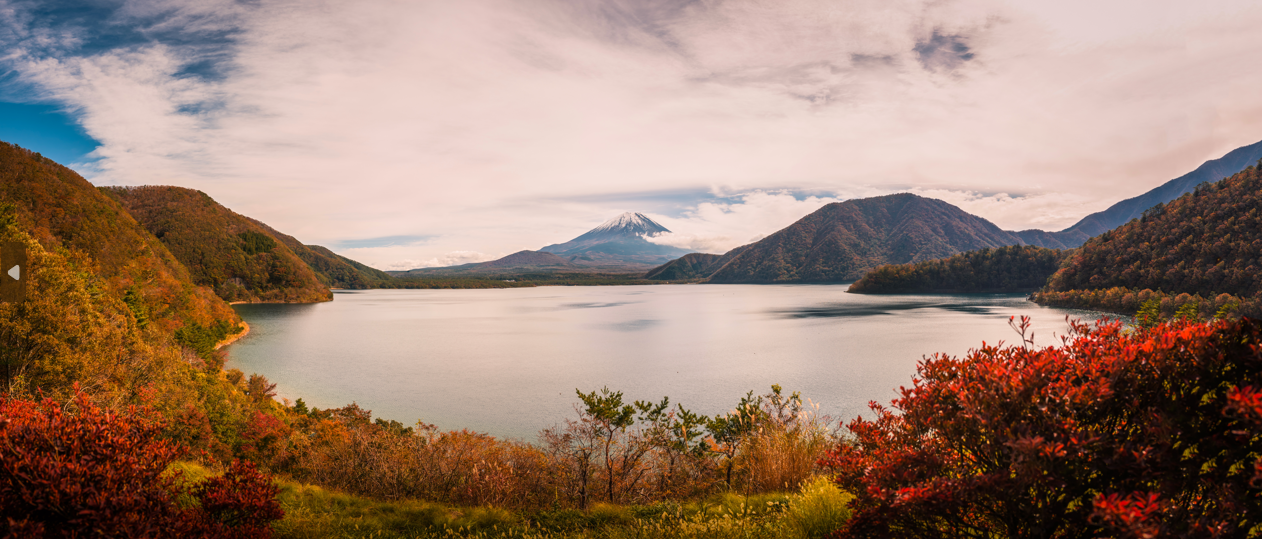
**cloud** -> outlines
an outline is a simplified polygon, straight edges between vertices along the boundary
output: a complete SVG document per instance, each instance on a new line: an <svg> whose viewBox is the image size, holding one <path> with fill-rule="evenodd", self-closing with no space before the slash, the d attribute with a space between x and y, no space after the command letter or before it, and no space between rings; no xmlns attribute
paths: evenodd
<svg viewBox="0 0 1262 539"><path fill-rule="evenodd" d="M472 251L456 251L447 253L442 256L419 262L408 260L402 261L392 264L396 269L407 269L431 267L443 267L482 262L493 260L501 257L491 256L484 253Z"/></svg>
<svg viewBox="0 0 1262 539"><path fill-rule="evenodd" d="M434 236L418 235L398 235L396 236L387 236L374 238L356 239L348 239L339 241L336 246L343 249L372 248L377 247L408 246L423 244L433 240Z"/></svg>
<svg viewBox="0 0 1262 539"><path fill-rule="evenodd" d="M1070 226L1087 214L1106 209L1114 202L1096 200L1085 195L1068 193L1050 193L1023 195L1013 195L1005 192L988 194L975 192L940 189L912 189L908 191L921 196L942 200L952 204L971 214L982 216L1003 229L1013 231L1034 228L1057 232Z"/></svg>
<svg viewBox="0 0 1262 539"><path fill-rule="evenodd" d="M1201 162L1262 138L1262 71L1247 68L1262 45L1262 9L1250 2L1180 3L999 0L722 0L695 2L588 0L404 2L134 0L97 8L92 18L57 18L40 3L0 0L0 62L12 75L1 86L68 107L100 147L87 174L95 184L174 184L201 189L226 205L310 243L332 245L382 267L402 260L443 262L453 252L507 253L563 241L622 211L648 211L678 234L662 241L713 251L773 232L830 200L915 189L949 200L1007 228L1058 227L1194 169ZM356 238L433 237L425 243L352 250ZM792 194L818 193L812 202Z"/></svg>
<svg viewBox="0 0 1262 539"><path fill-rule="evenodd" d="M795 193L788 190L770 191L757 190L738 194L726 195L723 201L703 202L685 211L681 217L651 216L673 232L646 239L651 242L701 252L720 254L733 248L753 242L786 227L827 204L844 200L838 196L824 196Z"/></svg>
<svg viewBox="0 0 1262 539"><path fill-rule="evenodd" d="M975 55L967 45L965 36L957 35L945 35L935 30L927 40L917 42L913 49L921 65L928 70L943 70L952 71L960 67L966 62L973 59Z"/></svg>

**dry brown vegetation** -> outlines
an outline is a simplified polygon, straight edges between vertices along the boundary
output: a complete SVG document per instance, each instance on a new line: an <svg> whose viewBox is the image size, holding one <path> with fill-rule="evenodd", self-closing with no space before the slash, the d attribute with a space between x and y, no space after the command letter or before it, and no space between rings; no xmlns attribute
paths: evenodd
<svg viewBox="0 0 1262 539"><path fill-rule="evenodd" d="M681 407L669 409L666 402L623 404L619 392L581 394L576 417L540 433L539 444L502 439L465 430L441 432L426 423L407 428L396 422L377 419L355 405L332 410L308 410L300 403L288 409L291 430L283 442L278 441L270 467L300 480L384 499L414 498L463 505L488 505L513 508L586 508L595 503L646 504L667 500L692 499L724 490L750 494L793 490L816 471L816 461L835 439L820 416L796 394L784 396L776 386L772 392L756 397L748 394L733 412L713 418L696 415Z"/></svg>

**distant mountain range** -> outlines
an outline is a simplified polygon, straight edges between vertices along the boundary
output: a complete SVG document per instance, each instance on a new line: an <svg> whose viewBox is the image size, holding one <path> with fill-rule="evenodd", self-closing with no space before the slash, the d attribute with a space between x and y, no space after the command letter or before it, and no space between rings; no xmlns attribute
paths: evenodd
<svg viewBox="0 0 1262 539"><path fill-rule="evenodd" d="M690 253L686 250L651 242L647 240L671 231L641 213L626 212L565 243L548 245L537 251L524 250L490 262L466 264L455 266L388 272L397 276L418 276L496 274L519 272L589 272L593 271L624 272L643 271Z"/></svg>
<svg viewBox="0 0 1262 539"><path fill-rule="evenodd" d="M1216 182L1233 175L1258 162L1262 157L1262 141L1235 149L1218 159L1207 161L1193 171L1165 183L1141 195L1118 202L1105 210L1088 215L1072 226L1058 232L1047 232L1040 230L1027 230L1014 233L1026 244L1050 248L1072 248L1080 246L1089 239L1140 217L1145 210L1159 204L1167 203L1193 191L1199 184Z"/></svg>
<svg viewBox="0 0 1262 539"><path fill-rule="evenodd" d="M1091 214L1058 234L1072 234L1083 238L1076 246L1082 244L1087 239L1118 227L1134 219L1140 218L1146 209L1175 200L1185 194L1192 192L1201 183L1213 183L1238 173L1262 160L1262 141L1235 149L1218 159L1207 161L1191 172L1170 181L1139 196L1121 201L1103 211Z"/></svg>
<svg viewBox="0 0 1262 539"><path fill-rule="evenodd" d="M1090 238L1140 216L1145 209L1167 202L1195 189L1198 184L1215 182L1242 170L1262 158L1262 142L1234 150L1222 158L1208 161L1193 171L1148 192L1091 215L1065 230L1054 232L1038 230L1004 231L991 223L940 200L929 199L906 193L830 204L766 238L721 255L693 253L648 271L646 278L656 280L691 280L721 283L843 282L857 280L869 271L888 264L908 264L943 258L971 250L1017 245L1062 249L1078 247Z"/></svg>

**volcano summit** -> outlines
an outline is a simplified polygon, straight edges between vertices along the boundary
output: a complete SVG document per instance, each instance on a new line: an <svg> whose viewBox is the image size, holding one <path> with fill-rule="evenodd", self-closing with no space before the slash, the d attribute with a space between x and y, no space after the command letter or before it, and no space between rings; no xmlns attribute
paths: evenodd
<svg viewBox="0 0 1262 539"><path fill-rule="evenodd" d="M649 242L646 238L655 237L671 231L640 213L626 212L567 242L543 247L540 251L558 255L575 264L584 265L603 265L652 266L672 260L690 252L679 248Z"/></svg>

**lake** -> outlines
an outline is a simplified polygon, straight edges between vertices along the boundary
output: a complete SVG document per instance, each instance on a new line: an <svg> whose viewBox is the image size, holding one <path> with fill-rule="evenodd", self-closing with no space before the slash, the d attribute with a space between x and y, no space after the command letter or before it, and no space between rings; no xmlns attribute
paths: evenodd
<svg viewBox="0 0 1262 539"><path fill-rule="evenodd" d="M774 383L820 404L820 411L840 422L868 412L868 401L889 402L900 386L909 385L918 361L937 351L959 356L985 343L1019 341L1007 318L1026 314L1033 319L1037 345L1055 344L1066 331L1065 316L1093 320L1099 314L1036 306L1021 295L935 295L879 296L848 294L844 285L659 285L655 286L558 287L475 290L393 290L335 291L334 302L307 305L255 304L234 306L252 328L250 335L228 347L228 367L261 374L278 384L279 396L320 408L339 407L354 401L379 416L412 425L419 419L445 430L466 429L533 441L538 431L574 416L575 388L588 392L605 386L623 392L627 400L670 400L707 415L729 411L747 391L766 393Z"/></svg>

